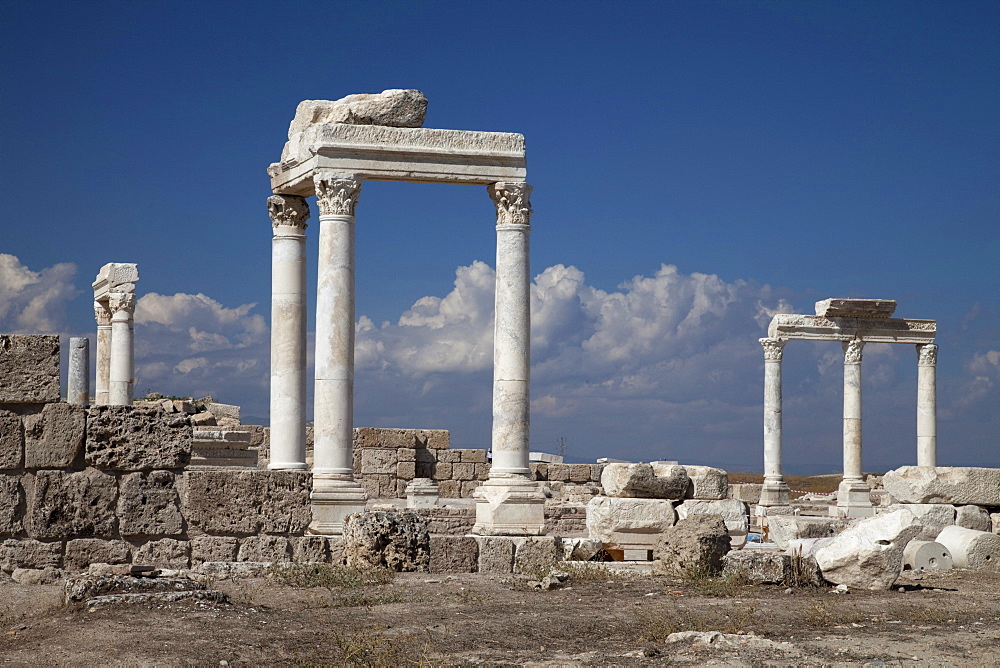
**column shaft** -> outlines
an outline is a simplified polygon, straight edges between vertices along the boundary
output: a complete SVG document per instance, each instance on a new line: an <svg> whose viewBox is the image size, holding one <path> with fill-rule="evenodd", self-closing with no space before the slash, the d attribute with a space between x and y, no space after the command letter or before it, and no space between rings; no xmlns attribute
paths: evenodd
<svg viewBox="0 0 1000 668"><path fill-rule="evenodd" d="M276 195L267 199L273 226L272 253L271 363L270 386L270 469L304 470L306 466L306 254L305 220L309 217L308 205L302 197Z"/></svg>
<svg viewBox="0 0 1000 668"><path fill-rule="evenodd" d="M131 405L133 397L134 383L133 315L135 303L135 295L131 293L113 293L110 302L113 310L109 394L109 405Z"/></svg>
<svg viewBox="0 0 1000 668"><path fill-rule="evenodd" d="M764 373L764 483L761 495L760 506L764 507L788 505L788 486L783 482L782 467L782 402L781 363L785 341L779 339L763 338L759 340L764 349L765 360Z"/></svg>
<svg viewBox="0 0 1000 668"><path fill-rule="evenodd" d="M934 344L917 345L918 361L917 404L917 466L936 466L936 363L938 346Z"/></svg>
<svg viewBox="0 0 1000 668"><path fill-rule="evenodd" d="M111 313L106 304L95 301L94 304L97 327L95 374L95 405L107 405L109 401L110 371L112 333L111 318Z"/></svg>
<svg viewBox="0 0 1000 668"><path fill-rule="evenodd" d="M88 406L90 401L89 364L89 339L80 337L70 337L67 383L67 403L82 406Z"/></svg>
<svg viewBox="0 0 1000 668"><path fill-rule="evenodd" d="M862 374L862 351L864 344L863 340L856 339L843 342L844 356L843 460L843 478L838 488L838 499L836 508L831 508L831 514L849 517L867 517L873 514L869 488L863 479L862 458L862 392L861 388Z"/></svg>

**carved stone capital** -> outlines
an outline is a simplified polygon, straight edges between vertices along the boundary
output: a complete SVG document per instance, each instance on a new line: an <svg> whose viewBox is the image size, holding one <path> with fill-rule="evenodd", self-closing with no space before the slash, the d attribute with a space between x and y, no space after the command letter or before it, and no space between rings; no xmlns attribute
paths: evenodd
<svg viewBox="0 0 1000 668"><path fill-rule="evenodd" d="M780 362L782 359L783 349L787 341L775 338L760 338L759 341L763 348L765 361L773 361Z"/></svg>
<svg viewBox="0 0 1000 668"><path fill-rule="evenodd" d="M918 357L918 366L935 366L937 361L938 346L935 344L926 344L922 345L917 345L916 349Z"/></svg>
<svg viewBox="0 0 1000 668"><path fill-rule="evenodd" d="M305 222L310 216L308 204L303 197L292 195L273 195L267 198L267 206L273 227L281 226L293 226L300 230L305 230L307 226Z"/></svg>
<svg viewBox="0 0 1000 668"><path fill-rule="evenodd" d="M134 313L136 302L136 297L135 293L127 292L112 292L109 297L109 305L112 315L116 314L121 311L127 311L130 315Z"/></svg>
<svg viewBox="0 0 1000 668"><path fill-rule="evenodd" d="M861 364L862 360L862 350L864 345L864 341L858 339L854 339L849 341L842 341L842 346L844 353L844 364Z"/></svg>
<svg viewBox="0 0 1000 668"><path fill-rule="evenodd" d="M94 301L94 308L95 318L98 326L110 326L111 323L112 313L109 308L99 301Z"/></svg>
<svg viewBox="0 0 1000 668"><path fill-rule="evenodd" d="M496 206L497 212L497 225L529 225L531 211L529 199L533 187L526 183L516 182L499 182L487 187L488 191Z"/></svg>
<svg viewBox="0 0 1000 668"><path fill-rule="evenodd" d="M313 176L315 190L321 215L341 215L354 216L361 188L361 182L352 176L339 175L324 173L318 173Z"/></svg>

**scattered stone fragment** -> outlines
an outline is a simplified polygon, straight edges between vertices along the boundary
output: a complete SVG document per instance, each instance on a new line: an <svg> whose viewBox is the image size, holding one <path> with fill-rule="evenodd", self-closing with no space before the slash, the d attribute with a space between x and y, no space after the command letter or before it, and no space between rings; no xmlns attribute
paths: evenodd
<svg viewBox="0 0 1000 668"><path fill-rule="evenodd" d="M850 520L846 518L811 517L792 515L775 515L767 517L768 525L768 537L778 548L783 550L787 549L790 542L795 539L832 537L842 531L849 526Z"/></svg>
<svg viewBox="0 0 1000 668"><path fill-rule="evenodd" d="M411 89L390 89L377 94L353 94L335 101L321 100L305 100L299 103L289 129L289 138L312 125L339 123L359 125L374 125L417 128L423 126L427 105L427 99L420 91Z"/></svg>
<svg viewBox="0 0 1000 668"><path fill-rule="evenodd" d="M742 550L740 551L731 551L724 556L722 575L731 576L755 584L763 583L793 585L822 585L823 579L814 558L810 556L794 556L778 552L759 550Z"/></svg>
<svg viewBox="0 0 1000 668"><path fill-rule="evenodd" d="M716 500L726 499L728 494L728 475L725 470L708 466L686 465L684 467L690 480L690 484L687 491L686 498L693 499ZM655 465L654 473L660 475Z"/></svg>
<svg viewBox="0 0 1000 668"><path fill-rule="evenodd" d="M47 567L43 569L29 569L19 568L14 570L11 576L13 581L19 584L26 585L42 585L51 584L61 579L66 573L60 569L52 567Z"/></svg>
<svg viewBox="0 0 1000 668"><path fill-rule="evenodd" d="M345 560L348 566L384 567L396 571L426 571L429 565L430 553L430 539L427 522L417 514L408 512L367 511L350 515L344 523L343 544Z"/></svg>
<svg viewBox="0 0 1000 668"><path fill-rule="evenodd" d="M888 590L899 576L903 566L903 550L906 544L918 534L920 529L913 514L902 509L862 520L845 530L813 553L825 579L832 582L862 589L877 590Z"/></svg>
<svg viewBox="0 0 1000 668"><path fill-rule="evenodd" d="M984 507L973 505L965 505L956 508L956 514L955 525L969 529L989 532L991 529L990 513Z"/></svg>
<svg viewBox="0 0 1000 668"><path fill-rule="evenodd" d="M901 509L905 509L914 515L921 529L916 538L918 540L933 541L944 527L955 525L956 513L955 507L949 504L931 503L914 504L906 503L897 503L887 507L886 513Z"/></svg>
<svg viewBox="0 0 1000 668"><path fill-rule="evenodd" d="M717 515L693 515L664 530L654 550L654 573L665 573L680 574L689 570L717 573L722 570L723 564L722 559L730 550L730 538L722 517Z"/></svg>
<svg viewBox="0 0 1000 668"><path fill-rule="evenodd" d="M721 516L725 523L730 536L732 549L740 549L745 545L749 530L749 510L746 503L734 499L708 500L690 499L677 506L676 510L679 519L698 514L713 514Z"/></svg>

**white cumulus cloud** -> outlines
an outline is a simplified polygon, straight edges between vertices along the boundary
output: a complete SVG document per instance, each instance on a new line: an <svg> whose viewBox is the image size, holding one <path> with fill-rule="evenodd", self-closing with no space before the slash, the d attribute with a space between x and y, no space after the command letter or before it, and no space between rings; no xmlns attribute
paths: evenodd
<svg viewBox="0 0 1000 668"><path fill-rule="evenodd" d="M0 331L16 334L49 333L60 333L66 329L66 304L81 293L72 282L77 268L73 263L60 263L38 271L31 270L14 255L0 253Z"/></svg>

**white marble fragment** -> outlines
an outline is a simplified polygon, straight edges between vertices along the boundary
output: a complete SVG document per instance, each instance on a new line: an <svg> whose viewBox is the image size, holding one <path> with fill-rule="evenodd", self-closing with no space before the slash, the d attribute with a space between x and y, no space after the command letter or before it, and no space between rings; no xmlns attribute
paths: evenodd
<svg viewBox="0 0 1000 668"><path fill-rule="evenodd" d="M919 533L920 528L913 514L902 509L862 520L847 529L813 553L825 579L836 584L842 584L853 588L873 590L888 590L899 576L903 566L903 552L905 545Z"/></svg>

